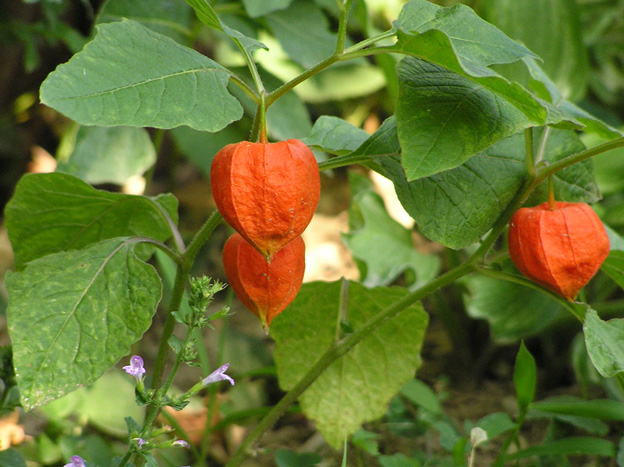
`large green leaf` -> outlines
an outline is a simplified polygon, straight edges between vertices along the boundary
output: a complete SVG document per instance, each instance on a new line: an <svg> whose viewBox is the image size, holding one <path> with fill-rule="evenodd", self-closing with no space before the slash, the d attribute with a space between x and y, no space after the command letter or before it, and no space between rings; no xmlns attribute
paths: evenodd
<svg viewBox="0 0 624 467"><path fill-rule="evenodd" d="M177 199L172 195L164 195L154 198L113 193L96 190L76 177L59 173L45 174L32 174L22 177L15 190L14 196L5 209L6 225L15 255L15 267L20 270L28 262L49 254L72 249L81 249L87 245L104 239L122 236L145 236L164 241L170 237L177 221Z"/></svg>
<svg viewBox="0 0 624 467"><path fill-rule="evenodd" d="M438 256L424 254L416 251L410 231L406 229L389 216L382 198L373 189L369 179L355 174L350 174L350 183L352 194L352 203L349 209L349 233L342 235L344 241L356 260L360 271L361 283L369 287L389 285L408 269L415 274L415 280L409 287L417 288L432 280L439 273L440 263Z"/></svg>
<svg viewBox="0 0 624 467"><path fill-rule="evenodd" d="M158 33L165 35L184 45L190 45L192 10L187 4L178 0L157 0L146 2L131 0L107 0L99 12L95 23L98 24L128 19L136 21Z"/></svg>
<svg viewBox="0 0 624 467"><path fill-rule="evenodd" d="M585 318L583 328L587 350L594 366L603 377L610 377L614 376L618 373L624 372L624 348L621 343L624 342L624 319L613 319L606 322L601 319L594 310L588 308Z"/></svg>
<svg viewBox="0 0 624 467"><path fill-rule="evenodd" d="M300 398L301 407L305 414L316 422L316 426L331 445L337 447L343 443L345 437L353 433L365 422L383 416L389 401L404 383L412 379L420 363L419 355L428 318L420 305L413 305L391 320L384 323L341 358L333 363L307 390ZM286 390L293 387L326 350L334 344L339 335L339 322L344 319L355 330L381 310L403 297L407 293L404 289L392 288L368 289L357 283L350 282L342 310L339 305L342 283L318 283L304 284L293 304L273 321L270 332L276 343L274 355L281 387Z"/></svg>
<svg viewBox="0 0 624 467"><path fill-rule="evenodd" d="M131 344L138 340L148 328L161 296L161 281L154 269L137 258L133 252L138 239L122 237L103 241L82 250L57 253L31 262L22 272L8 274L6 282L10 300L7 313L10 338L15 343L13 360L23 405L28 409L47 403L97 379L123 356L129 354Z"/></svg>
<svg viewBox="0 0 624 467"><path fill-rule="evenodd" d="M479 84L465 77L441 67L416 58L408 57L399 63L397 70L399 78L399 98L396 111L399 138L402 150L402 162L408 181L432 175L458 166L480 151L498 141L514 134L531 125L525 114L496 94Z"/></svg>
<svg viewBox="0 0 624 467"><path fill-rule="evenodd" d="M562 0L550 0L545 2L541 0L484 0L479 6L485 19L499 28L512 38L524 44L541 57L544 70L552 79L565 98L577 101L585 93L589 69L586 48L583 42L583 37L576 1ZM526 85L528 81L526 70L521 65L510 68L506 75L521 83Z"/></svg>
<svg viewBox="0 0 624 467"><path fill-rule="evenodd" d="M67 159L61 160L57 166L56 171L74 175L91 184L109 183L124 184L129 178L145 173L156 161L156 152L147 131L143 128L125 127L80 127L77 132L73 149Z"/></svg>
<svg viewBox="0 0 624 467"><path fill-rule="evenodd" d="M461 248L476 242L488 231L521 186L526 176L523 134L517 134L498 142L454 169L413 181L407 180L399 158L396 123L393 119L388 119L370 139L350 155L382 155L368 165L393 181L399 199L406 210L416 221L423 234L432 240L452 248ZM554 177L557 196L561 200L593 202L599 198L591 161L585 161L558 172ZM543 157L545 161L554 162L584 149L583 145L573 132L563 130L549 129L543 147ZM531 200L534 205L546 200L546 184L538 188ZM536 151L540 146L544 132L540 129L533 132Z"/></svg>
<svg viewBox="0 0 624 467"><path fill-rule="evenodd" d="M171 128L183 125L206 131L217 131L242 116L242 106L227 90L229 72L215 62L191 49L180 45L168 37L158 34L131 20L98 25L96 38L86 45L84 49L48 76L41 86L40 95L42 102L82 124L89 125L112 126L123 125L144 127Z"/></svg>
<svg viewBox="0 0 624 467"><path fill-rule="evenodd" d="M503 32L481 18L471 9L465 5L459 4L446 8L440 7L425 0L412 0L404 6L396 22L396 26L406 33L423 33L429 30L438 30L443 32L449 37L454 51L465 71L490 74L481 68L494 64L511 63L527 56L537 57L530 50L509 38Z"/></svg>

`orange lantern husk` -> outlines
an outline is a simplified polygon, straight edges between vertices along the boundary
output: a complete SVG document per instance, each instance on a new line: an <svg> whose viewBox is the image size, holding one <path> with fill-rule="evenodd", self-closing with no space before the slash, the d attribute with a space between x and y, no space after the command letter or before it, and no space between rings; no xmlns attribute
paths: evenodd
<svg viewBox="0 0 624 467"><path fill-rule="evenodd" d="M239 234L235 233L227 240L223 252L223 264L228 281L239 299L246 307L260 318L264 329L268 330L272 320L286 308L295 298L302 284L305 267L305 246L301 236L295 239L275 254L271 262L267 262L265 258Z"/></svg>
<svg viewBox="0 0 624 467"><path fill-rule="evenodd" d="M522 208L515 212L510 221L508 237L508 246L511 259L523 275L537 283L555 292L568 300L573 301L579 292L597 272L609 253L610 247L609 239L602 223L591 207L584 203L556 202L554 210L546 203L530 208Z"/></svg>
<svg viewBox="0 0 624 467"><path fill-rule="evenodd" d="M274 254L290 242L301 235L311 220L320 197L320 179L318 165L312 152L302 141L291 139L287 141L274 143L254 143L246 141L226 146L215 156L211 169L212 192L218 209L228 224L242 236L270 261Z"/></svg>

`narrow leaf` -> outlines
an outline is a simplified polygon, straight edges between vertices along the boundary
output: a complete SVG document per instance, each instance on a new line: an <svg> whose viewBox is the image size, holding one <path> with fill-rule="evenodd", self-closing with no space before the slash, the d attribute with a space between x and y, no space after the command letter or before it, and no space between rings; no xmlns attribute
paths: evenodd
<svg viewBox="0 0 624 467"><path fill-rule="evenodd" d="M305 414L315 421L319 430L332 446L339 447L346 437L355 432L363 422L382 416L391 397L408 381L412 379L420 361L419 355L427 322L427 316L420 305L413 305L391 320L384 323L347 353L328 367L300 398L301 407ZM276 343L275 358L281 388L286 389L292 388L326 350L335 343L341 310L336 308L340 294L342 283L318 283L305 284L290 307L276 318L271 327L271 333ZM395 302L406 294L406 290L395 288L378 288L370 290L356 283L350 283L346 303L346 319L356 330L379 311Z"/></svg>
<svg viewBox="0 0 624 467"><path fill-rule="evenodd" d="M82 386L92 383L121 358L129 353L131 344L138 340L148 328L161 296L161 281L153 267L140 261L133 252L137 239L115 238L91 246L83 250L58 253L31 262L23 272L8 274L6 281L10 299L7 311L10 336L13 342L19 342L14 351L14 365L23 405L28 409L47 403Z"/></svg>
<svg viewBox="0 0 624 467"><path fill-rule="evenodd" d="M615 457L616 451L615 445L611 442L602 438L584 437L572 437L544 443L538 446L535 446L509 454L505 459L512 460L536 456L561 455L583 454Z"/></svg>
<svg viewBox="0 0 624 467"><path fill-rule="evenodd" d="M42 102L84 125L116 126L123 125L144 127L169 128L185 125L204 131L217 131L242 116L242 108L239 103L227 90L229 72L215 62L191 49L180 45L171 39L154 32L131 20L98 25L96 38L87 44L83 50L48 76L41 86L40 96Z"/></svg>
<svg viewBox="0 0 624 467"><path fill-rule="evenodd" d="M516 390L517 401L520 410L524 411L533 400L535 393L537 377L537 371L535 361L533 357L525 346L523 340L518 351L516 358L513 377Z"/></svg>
<svg viewBox="0 0 624 467"><path fill-rule="evenodd" d="M624 421L624 403L616 400L608 399L584 400L579 399L577 400L547 400L535 402L530 405L530 409L553 414L593 418L601 420L616 421Z"/></svg>
<svg viewBox="0 0 624 467"><path fill-rule="evenodd" d="M163 241L170 237L177 221L177 200L172 194L152 198L99 191L74 176L58 173L46 174L32 174L22 177L16 188L12 199L7 205L5 212L7 229L14 250L16 269L22 269L25 263L51 253L81 248L104 239L122 236L144 236Z"/></svg>

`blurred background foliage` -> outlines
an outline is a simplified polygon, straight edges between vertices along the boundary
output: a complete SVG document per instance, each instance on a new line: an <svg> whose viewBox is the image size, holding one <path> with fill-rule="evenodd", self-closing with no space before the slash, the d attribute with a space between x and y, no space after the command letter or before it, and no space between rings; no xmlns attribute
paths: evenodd
<svg viewBox="0 0 624 467"><path fill-rule="evenodd" d="M173 191L181 202L181 230L192 233L214 207L207 182L212 156L226 144L247 138L255 109L251 101L235 87L230 88L246 109L243 119L212 135L181 127L168 131L148 129L80 127L38 102L38 88L46 76L91 40L95 25L129 17L207 55L243 76L247 75L240 55L223 34L202 26L184 0L12 0L0 4L0 205L3 209L20 177L27 172L60 171L76 175L101 188L151 194ZM524 289L475 276L429 298L424 305L434 316L423 350L425 363L419 375L438 389L438 395L408 387L392 402L384 423L369 427L371 431L392 427L395 434L420 435L435 428L450 452L458 433L439 407L441 398L457 418L477 418L480 412L462 413L461 400L478 397L475 384L484 380L509 381L516 348L505 345L532 336L540 370L549 375L543 389L556 391L577 381L584 392L593 384L615 397L617 391L591 369L577 325L562 312L552 313L552 304L546 296L530 296L532 315L522 314ZM544 59L541 65L566 98L618 129L624 128L624 0L475 0L462 2ZM410 233L419 229L402 213L385 216L393 190L342 169L325 178L315 235L331 239L318 248L341 258L337 264L318 266L323 271L314 278L365 277L364 284L414 286L414 261L426 275L458 264L464 252L443 249L415 234L411 237L419 252L412 251L404 264L384 265L364 235L338 235L339 231L371 232L371 219L377 219L382 231L396 233L397 248L409 249ZM371 134L394 112L398 90L395 68L398 57L379 56L338 65L307 81L268 110L270 139L305 138L322 115L337 116ZM226 24L266 44L270 50L256 52L266 87L273 89L333 52L337 10L334 0L217 0L210 2ZM124 429L108 417L109 409L85 403L89 394L78 394L42 411L30 427L40 434L26 449L45 466L57 463L81 443L84 451L105 465L110 448L83 428L88 425L117 441ZM217 428L258 415L279 397L268 341L236 318L212 343L210 352L222 351L250 381L228 393L228 400L219 406L225 418L214 423ZM594 172L603 200L596 208L607 225L622 236L624 232L624 149L594 157ZM355 0L349 24L349 37L359 41L391 27L404 2L400 0ZM618 285L600 273L586 290L600 316L622 316L624 298ZM363 430L352 440L364 457L386 465L422 465L389 459L379 455L377 435ZM277 428L273 440L292 446L310 439L312 429L295 415L289 426ZM200 272L220 276L220 245L227 235L224 228L205 249ZM0 231L0 279L11 266L11 255L5 230ZM487 410L500 403L503 410L507 388L503 384L487 391L494 399L477 402ZM523 66L515 64L496 71L523 84L531 79ZM304 465L302 458L287 450L276 457L286 459L281 465ZM216 463L226 458L225 442L216 442L212 452ZM113 374L88 391L106 391L118 375ZM156 259L165 276L173 270L164 256ZM587 147L601 143L598 136L580 135ZM0 312L6 307L6 292L0 288ZM0 344L9 344L6 329L2 329ZM458 1L438 0L438 5L451 6ZM425 267L419 253L431 254ZM15 402L15 395L6 390L6 400ZM11 378L4 360L5 382ZM174 453L171 463L182 460ZM600 433L604 426L593 426Z"/></svg>

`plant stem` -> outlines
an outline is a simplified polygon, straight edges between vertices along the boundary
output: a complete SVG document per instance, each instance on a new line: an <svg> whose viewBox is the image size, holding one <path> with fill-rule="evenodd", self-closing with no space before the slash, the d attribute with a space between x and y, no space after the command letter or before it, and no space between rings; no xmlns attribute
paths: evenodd
<svg viewBox="0 0 624 467"><path fill-rule="evenodd" d="M337 42L335 52L336 55L342 54L344 50L345 41L346 37L347 23L348 16L353 0L347 0L344 3L339 1L340 14L338 31L337 36Z"/></svg>
<svg viewBox="0 0 624 467"><path fill-rule="evenodd" d="M574 164L581 162L602 153L619 148L624 147L624 136L616 139L609 141L589 149L580 152L560 160L554 163L540 167L537 172L537 176L540 182L547 178L548 176Z"/></svg>
<svg viewBox="0 0 624 467"><path fill-rule="evenodd" d="M549 210L553 211L556 210L556 204L555 193L554 180L553 175L549 175L548 178L548 204Z"/></svg>
<svg viewBox="0 0 624 467"><path fill-rule="evenodd" d="M154 368L152 380L152 388L159 389L162 384L166 359L168 352L168 340L173 332L176 322L172 312L179 310L192 264L201 247L209 237L223 218L216 210L208 219L200 229L192 240L183 256L182 263L178 266L171 299L163 329ZM156 404L151 404L148 409L147 419L154 417L160 407Z"/></svg>
<svg viewBox="0 0 624 467"><path fill-rule="evenodd" d="M499 452L499 454L493 467L503 467L505 458L507 454L509 447L516 438L524 422L528 410L525 406L520 412L516 421L515 427L514 427L505 440Z"/></svg>

